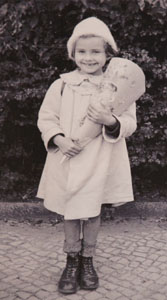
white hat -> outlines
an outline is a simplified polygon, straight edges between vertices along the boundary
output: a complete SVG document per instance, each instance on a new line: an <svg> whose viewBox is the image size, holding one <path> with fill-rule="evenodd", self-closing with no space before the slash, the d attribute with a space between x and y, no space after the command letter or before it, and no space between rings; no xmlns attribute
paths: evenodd
<svg viewBox="0 0 167 300"><path fill-rule="evenodd" d="M78 24L75 27L72 34L67 43L67 46L69 58L73 59L72 55L75 43L78 38L83 35L88 35L92 34L103 38L112 48L116 53L118 50L116 43L109 29L106 24L102 21L95 17L90 17L88 18L83 20Z"/></svg>

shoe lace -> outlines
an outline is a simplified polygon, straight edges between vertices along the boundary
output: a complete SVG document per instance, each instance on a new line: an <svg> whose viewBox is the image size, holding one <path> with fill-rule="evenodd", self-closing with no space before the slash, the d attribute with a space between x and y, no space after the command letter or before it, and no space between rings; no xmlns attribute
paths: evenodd
<svg viewBox="0 0 167 300"><path fill-rule="evenodd" d="M71 257L69 257L68 260L68 262L66 266L66 278L72 278L70 277L74 276L78 266L78 261L75 259Z"/></svg>
<svg viewBox="0 0 167 300"><path fill-rule="evenodd" d="M84 264L83 262L84 270L85 274L88 274L93 275L94 273L94 269L93 264L91 259L87 258L85 259L84 260Z"/></svg>

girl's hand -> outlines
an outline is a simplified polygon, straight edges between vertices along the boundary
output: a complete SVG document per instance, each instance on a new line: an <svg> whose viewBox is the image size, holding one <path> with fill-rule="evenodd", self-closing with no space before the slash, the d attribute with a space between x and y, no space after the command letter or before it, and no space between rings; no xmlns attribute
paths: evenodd
<svg viewBox="0 0 167 300"><path fill-rule="evenodd" d="M107 108L101 105L99 108L95 107L90 104L88 107L87 114L88 119L96 123L101 124L108 126L111 126L115 124L116 122L116 120L114 116L113 118L112 112Z"/></svg>
<svg viewBox="0 0 167 300"><path fill-rule="evenodd" d="M59 148L62 153L69 158L70 158L80 153L83 148L81 147L76 143L75 143L69 138L59 135L58 135L54 137L53 141Z"/></svg>

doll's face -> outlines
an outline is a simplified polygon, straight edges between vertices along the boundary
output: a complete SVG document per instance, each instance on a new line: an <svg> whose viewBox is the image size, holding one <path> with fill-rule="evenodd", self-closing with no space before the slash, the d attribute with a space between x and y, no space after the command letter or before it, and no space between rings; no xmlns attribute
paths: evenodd
<svg viewBox="0 0 167 300"><path fill-rule="evenodd" d="M99 75L102 73L102 69L106 62L105 44L104 40L100 37L80 37L77 41L75 47L74 57L75 61L76 64L83 73L95 75Z"/></svg>

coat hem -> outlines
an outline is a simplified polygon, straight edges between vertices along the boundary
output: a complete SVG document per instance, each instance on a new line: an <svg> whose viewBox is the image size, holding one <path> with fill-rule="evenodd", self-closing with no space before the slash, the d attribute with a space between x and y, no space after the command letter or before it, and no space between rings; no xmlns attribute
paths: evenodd
<svg viewBox="0 0 167 300"><path fill-rule="evenodd" d="M57 209L57 211L48 207L45 202L44 200L44 207L48 210L60 215L64 217L65 220L69 220L82 219L86 219L96 217L100 215L101 209L99 210L100 211L94 214L84 216L80 216L74 217L76 216L70 217L66 217L66 214L61 213L63 212L60 213Z"/></svg>
<svg viewBox="0 0 167 300"><path fill-rule="evenodd" d="M104 204L109 204L113 205L121 203L125 204L131 202L135 201L135 199L130 197L126 198L122 197L124 198L119 198L119 201L111 202L109 201L105 201L101 203Z"/></svg>
<svg viewBox="0 0 167 300"><path fill-rule="evenodd" d="M86 219L96 217L100 215L101 213L101 208L103 204L110 204L114 206L112 207L117 207L117 206L126 204L127 203L132 202L134 201L133 197L132 199L127 199L124 198L120 199L120 201L114 202L102 202L100 207L99 211L89 215L87 213L86 217L85 215L81 216L78 216L66 217L66 214L62 213L62 211L60 212L59 210L55 210L46 205L45 199L43 204L46 209L50 211L60 215L64 217L65 220L69 220L82 219Z"/></svg>

